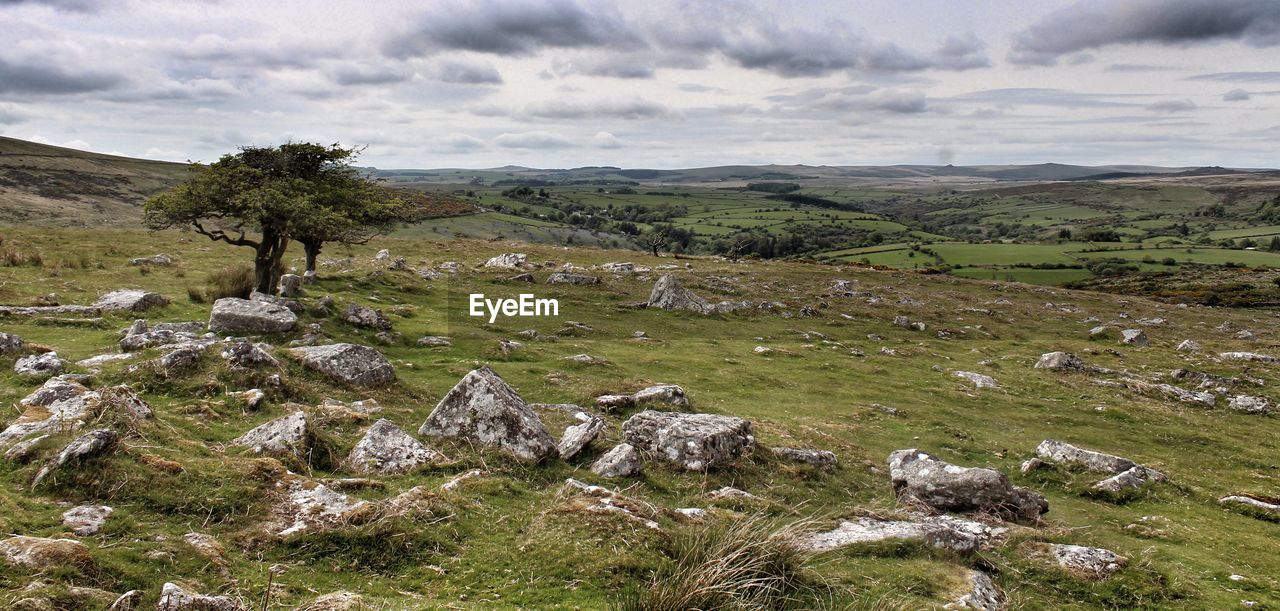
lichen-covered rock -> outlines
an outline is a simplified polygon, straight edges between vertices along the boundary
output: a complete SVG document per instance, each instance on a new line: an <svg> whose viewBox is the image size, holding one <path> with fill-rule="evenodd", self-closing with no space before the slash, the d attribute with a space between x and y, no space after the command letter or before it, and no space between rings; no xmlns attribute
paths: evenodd
<svg viewBox="0 0 1280 611"><path fill-rule="evenodd" d="M1271 403L1269 399L1262 397L1243 395L1231 396L1228 404L1228 408L1238 411L1250 414L1267 414L1271 412Z"/></svg>
<svg viewBox="0 0 1280 611"><path fill-rule="evenodd" d="M973 553L1004 540L1009 529L946 515L933 516L914 516L909 520L890 520L865 517L850 521L843 521L835 530L813 533L801 541L805 548L817 552L823 552L858 544L875 543L887 540L919 540L930 546L960 553Z"/></svg>
<svg viewBox="0 0 1280 611"><path fill-rule="evenodd" d="M969 590L954 601L943 606L943 609L977 609L983 611L998 611L1004 607L1004 597L988 575L982 571L970 570L968 577Z"/></svg>
<svg viewBox="0 0 1280 611"><path fill-rule="evenodd" d="M487 366L470 372L450 390L434 409L417 433L428 436L465 439L481 445L496 447L521 459L535 461L543 459L558 451L555 442L538 417L519 395L499 375Z"/></svg>
<svg viewBox="0 0 1280 611"><path fill-rule="evenodd" d="M305 451L308 441L307 428L308 424L305 412L297 411L284 417L269 421L254 428L232 441L233 445L249 447L255 453L302 455Z"/></svg>
<svg viewBox="0 0 1280 611"><path fill-rule="evenodd" d="M733 460L751 451L755 444L751 423L741 418L708 414L692 414L646 410L634 415L623 424L623 433L628 442L689 470L704 470Z"/></svg>
<svg viewBox="0 0 1280 611"><path fill-rule="evenodd" d="M1100 481L1094 484L1093 489L1114 493L1118 493L1128 490L1140 488L1153 479L1146 467L1136 466L1127 470Z"/></svg>
<svg viewBox="0 0 1280 611"><path fill-rule="evenodd" d="M659 384L636 391L632 396L634 403L638 404L648 402L664 403L679 406L687 406L689 402L683 388L674 384Z"/></svg>
<svg viewBox="0 0 1280 611"><path fill-rule="evenodd" d="M558 272L550 274L545 282L548 284L565 284L584 285L597 284L601 281L599 277L589 275L566 272Z"/></svg>
<svg viewBox="0 0 1280 611"><path fill-rule="evenodd" d="M323 484L297 479L286 484L289 490L287 499L284 506L279 508L291 523L276 535L284 537L303 532L311 532L333 528L341 525L352 515L369 505L367 501L355 499L329 488Z"/></svg>
<svg viewBox="0 0 1280 611"><path fill-rule="evenodd" d="M50 351L17 359L12 370L18 375L27 378L41 380L47 379L62 374L64 365L57 353Z"/></svg>
<svg viewBox="0 0 1280 611"><path fill-rule="evenodd" d="M79 536L90 536L98 533L108 518L114 512L113 508L103 505L81 505L65 511L61 516L63 525L71 528L73 533Z"/></svg>
<svg viewBox="0 0 1280 611"><path fill-rule="evenodd" d="M1034 366L1037 369L1061 370L1078 371L1085 369L1085 365L1081 359L1072 353L1062 352L1061 351L1043 354Z"/></svg>
<svg viewBox="0 0 1280 611"><path fill-rule="evenodd" d="M631 477L641 474L643 468L643 460L638 450L630 444L622 443L609 450L592 464L591 471L599 476L608 478Z"/></svg>
<svg viewBox="0 0 1280 611"><path fill-rule="evenodd" d="M0 555L8 564L36 571L41 571L55 567L68 566L88 568L93 566L93 561L88 547L78 541L70 539L55 539L25 536L12 536L0 542Z"/></svg>
<svg viewBox="0 0 1280 611"><path fill-rule="evenodd" d="M346 463L349 469L361 473L374 473L393 474L406 473L444 457L410 436L389 420L379 419L365 434L348 455Z"/></svg>
<svg viewBox="0 0 1280 611"><path fill-rule="evenodd" d="M21 401L29 408L0 433L0 447L34 436L60 431L74 431L100 414L110 411L119 412L134 418L149 418L152 414L151 408L130 388L126 385L89 391L76 382L55 378Z"/></svg>
<svg viewBox="0 0 1280 611"><path fill-rule="evenodd" d="M977 389L993 388L997 388L1000 386L995 379L986 375L973 372L963 371L957 371L952 374L956 377L966 380L973 384Z"/></svg>
<svg viewBox="0 0 1280 611"><path fill-rule="evenodd" d="M1060 567L1094 578L1105 578L1120 570L1127 562L1126 558L1106 549L1066 544L1048 544L1048 551Z"/></svg>
<svg viewBox="0 0 1280 611"><path fill-rule="evenodd" d="M114 448L118 440L118 436L112 429L98 429L89 432L73 440L64 447L55 458L38 471L31 486L35 487L51 474L69 465L73 465L108 452Z"/></svg>
<svg viewBox="0 0 1280 611"><path fill-rule="evenodd" d="M391 321L387 319L381 310L376 309L352 303L346 306L342 315L342 320L354 326L371 329L390 330L393 326Z"/></svg>
<svg viewBox="0 0 1280 611"><path fill-rule="evenodd" d="M1193 340L1188 339L1178 344L1178 346L1174 349L1179 352L1192 352L1190 353L1198 352L1202 349L1201 345Z"/></svg>
<svg viewBox="0 0 1280 611"><path fill-rule="evenodd" d="M939 510L961 512L984 511L1016 519L1034 522L1048 510L1048 501L1036 492L1013 486L1005 475L993 469L959 467L916 449L905 449L891 453L888 460L892 485L895 493L902 500L914 500Z"/></svg>
<svg viewBox="0 0 1280 611"><path fill-rule="evenodd" d="M1092 328L1089 333L1089 337L1093 340L1112 339L1120 338L1122 334L1120 329L1113 325L1102 325Z"/></svg>
<svg viewBox="0 0 1280 611"><path fill-rule="evenodd" d="M157 605L157 611L244 611L245 607L231 597L225 596L208 596L187 592L175 584L166 582L163 586L160 599Z"/></svg>
<svg viewBox="0 0 1280 611"><path fill-rule="evenodd" d="M1150 343L1148 337L1144 331L1137 329L1126 329L1121 331L1121 342L1128 345L1142 346L1146 346Z"/></svg>
<svg viewBox="0 0 1280 611"><path fill-rule="evenodd" d="M1146 472L1146 477L1158 481L1163 481L1167 478L1158 471L1143 466L1129 459L1113 455L1077 447L1067 443L1047 438L1036 447L1036 454L1041 457L1055 461L1081 464L1089 470L1117 475L1135 468L1139 468Z"/></svg>
<svg viewBox="0 0 1280 611"><path fill-rule="evenodd" d="M297 323L297 315L285 306L266 301L254 301L231 297L217 300L213 305L208 327L214 333L243 334L279 333L292 331Z"/></svg>
<svg viewBox="0 0 1280 611"><path fill-rule="evenodd" d="M685 310L708 314L711 310L711 306L704 300L682 286L678 279L674 275L666 274L659 278L652 290L647 303L648 307L669 310Z"/></svg>
<svg viewBox="0 0 1280 611"><path fill-rule="evenodd" d="M578 454L600 435L606 427L606 423L603 419L593 416L588 416L586 421L567 427L562 435L557 449L561 459L569 460Z"/></svg>
<svg viewBox="0 0 1280 611"><path fill-rule="evenodd" d="M157 293L136 289L118 289L103 295L91 306L107 312L143 311L157 307L163 307L169 303L168 299Z"/></svg>
<svg viewBox="0 0 1280 611"><path fill-rule="evenodd" d="M295 274L283 274L280 279L280 295L283 297L295 297L301 294L302 290L303 278Z"/></svg>
<svg viewBox="0 0 1280 611"><path fill-rule="evenodd" d="M244 341L237 341L227 345L221 350L220 355L232 368L278 367L279 363L268 351L272 348L269 344Z"/></svg>
<svg viewBox="0 0 1280 611"><path fill-rule="evenodd" d="M382 354L372 347L345 343L327 345L292 348L289 352L299 358L305 367L321 372L340 383L353 386L374 387L391 384L396 378L395 368Z"/></svg>
<svg viewBox="0 0 1280 611"><path fill-rule="evenodd" d="M489 259L483 266L487 268L510 269L516 269L525 265L527 261L527 255L518 253L506 253Z"/></svg>
<svg viewBox="0 0 1280 611"><path fill-rule="evenodd" d="M1280 363L1280 358L1268 355L1250 352L1223 352L1218 355L1222 360L1256 362L1266 364L1275 364Z"/></svg>
<svg viewBox="0 0 1280 611"><path fill-rule="evenodd" d="M792 448L786 447L772 447L772 452L782 457L792 460L809 464L820 469L828 470L834 467L837 461L836 455L832 452L824 450Z"/></svg>
<svg viewBox="0 0 1280 611"><path fill-rule="evenodd" d="M19 401L22 406L49 406L55 402L79 396L90 391L83 385L62 375L48 380L39 388Z"/></svg>
<svg viewBox="0 0 1280 611"><path fill-rule="evenodd" d="M452 347L452 339L448 337L436 336L425 336L418 339L416 343L418 346L427 347Z"/></svg>
<svg viewBox="0 0 1280 611"><path fill-rule="evenodd" d="M25 344L24 340L19 336L12 334L0 332L0 354L12 354L20 352L23 348Z"/></svg>

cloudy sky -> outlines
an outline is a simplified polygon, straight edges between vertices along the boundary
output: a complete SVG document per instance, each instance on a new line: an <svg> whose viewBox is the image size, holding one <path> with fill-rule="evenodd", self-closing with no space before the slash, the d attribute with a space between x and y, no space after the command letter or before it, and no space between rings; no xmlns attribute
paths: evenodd
<svg viewBox="0 0 1280 611"><path fill-rule="evenodd" d="M742 163L874 164L919 163L1127 163L1277 167L1280 158L1280 0L984 0L888 0L781 2L494 0L269 2L230 0L0 0L0 131L2 135L98 151L169 160L212 160L240 145L305 140L368 146L361 162L385 168L610 165L665 168Z"/></svg>

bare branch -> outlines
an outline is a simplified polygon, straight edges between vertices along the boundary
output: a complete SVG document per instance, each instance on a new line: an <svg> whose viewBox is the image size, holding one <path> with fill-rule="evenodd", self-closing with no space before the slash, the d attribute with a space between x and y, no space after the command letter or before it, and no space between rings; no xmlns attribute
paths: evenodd
<svg viewBox="0 0 1280 611"><path fill-rule="evenodd" d="M231 245L252 247L256 248L260 246L259 242L246 238L243 230L239 228L239 235L233 238L221 229L208 230L203 227L199 221L192 221L193 228L196 232L209 238L214 241L223 241Z"/></svg>

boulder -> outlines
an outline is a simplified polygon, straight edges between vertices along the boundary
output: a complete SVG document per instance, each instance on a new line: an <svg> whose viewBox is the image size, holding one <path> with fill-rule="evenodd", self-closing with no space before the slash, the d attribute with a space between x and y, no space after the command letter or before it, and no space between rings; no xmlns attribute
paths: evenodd
<svg viewBox="0 0 1280 611"><path fill-rule="evenodd" d="M7 333L0 332L0 355L5 354L14 354L22 351L25 344L24 340L19 336Z"/></svg>
<svg viewBox="0 0 1280 611"><path fill-rule="evenodd" d="M207 596L187 592L175 584L166 582L162 587L161 596L157 605L157 611L244 611L246 608L234 599L227 596Z"/></svg>
<svg viewBox="0 0 1280 611"><path fill-rule="evenodd" d="M676 277L670 274L665 274L658 279L653 288L647 303L648 307L669 310L687 310L702 313L710 313L711 306L704 300L682 286Z"/></svg>
<svg viewBox="0 0 1280 611"><path fill-rule="evenodd" d="M72 529L73 533L79 536L90 536L98 533L107 519L114 512L111 507L103 505L81 505L65 511L61 516L63 525Z"/></svg>
<svg viewBox="0 0 1280 611"><path fill-rule="evenodd" d="M837 461L836 455L832 452L824 450L810 449L803 449L784 447L772 447L771 451L780 456L794 461L806 463L817 468L827 470L833 468Z"/></svg>
<svg viewBox="0 0 1280 611"><path fill-rule="evenodd" d="M102 296L91 306L105 312L145 311L152 308L165 306L169 303L168 299L157 293L136 289L117 289Z"/></svg>
<svg viewBox="0 0 1280 611"><path fill-rule="evenodd" d="M983 523L945 515L930 516L914 515L908 520L892 520L867 517L843 521L834 530L810 534L801 540L801 544L805 549L815 552L824 552L859 544L876 543L888 540L918 540L932 547L969 555L1004 540L1008 533L1007 528L989 526Z"/></svg>
<svg viewBox="0 0 1280 611"><path fill-rule="evenodd" d="M418 339L416 343L418 346L427 347L452 347L452 338L440 336L425 336Z"/></svg>
<svg viewBox="0 0 1280 611"><path fill-rule="evenodd" d="M1228 404L1228 408L1250 414L1267 414L1271 412L1271 403L1269 399L1262 397L1243 395L1237 395L1230 398Z"/></svg>
<svg viewBox="0 0 1280 611"><path fill-rule="evenodd" d="M63 370L63 363L56 352L51 351L20 358L14 364L13 371L21 377L40 380L44 380L62 374Z"/></svg>
<svg viewBox="0 0 1280 611"><path fill-rule="evenodd" d="M255 453L304 455L308 442L307 428L308 424L306 413L302 411L297 411L286 416L269 421L250 430L231 442L233 445L249 447Z"/></svg>
<svg viewBox="0 0 1280 611"><path fill-rule="evenodd" d="M244 341L237 341L228 344L221 350L220 355L232 368L252 368L264 366L273 367L278 367L279 363L268 351L272 348L269 344Z"/></svg>
<svg viewBox="0 0 1280 611"><path fill-rule="evenodd" d="M54 459L39 470L32 483L33 488L44 480L47 476L68 465L76 464L105 453L113 449L118 441L118 436L112 429L98 429L89 432L73 440L65 446Z"/></svg>
<svg viewBox="0 0 1280 611"><path fill-rule="evenodd" d="M279 333L292 331L297 323L297 315L287 307L266 301L254 301L230 297L217 300L213 305L208 326L211 331L217 333L242 334Z"/></svg>
<svg viewBox="0 0 1280 611"><path fill-rule="evenodd" d="M558 272L550 274L545 282L548 284L565 284L584 285L597 284L601 281L599 277L589 275L566 272Z"/></svg>
<svg viewBox="0 0 1280 611"><path fill-rule="evenodd" d="M299 533L325 530L343 525L353 515L362 511L370 504L363 500L353 499L347 495L333 490L322 484L299 479L289 482L289 495L283 506L277 508L290 524L276 535L284 537Z"/></svg>
<svg viewBox="0 0 1280 611"><path fill-rule="evenodd" d="M1061 351L1043 354L1033 368L1040 369L1059 370L1080 371L1085 369L1085 365L1081 359L1072 353L1062 352Z"/></svg>
<svg viewBox="0 0 1280 611"><path fill-rule="evenodd" d="M1033 522L1038 520L1040 515L1048 511L1048 504L1044 497L1031 490L1014 487L1005 475L996 470L985 468L969 468L953 465L917 449L907 449L891 452L888 461L893 489L899 500L913 500L938 510L962 512L989 512L1014 519Z"/></svg>
<svg viewBox="0 0 1280 611"><path fill-rule="evenodd" d="M441 454L427 447L419 441L411 437L389 420L379 419L365 434L348 455L346 462L348 468L359 473L373 473L392 474L407 473L421 466L444 458Z"/></svg>
<svg viewBox="0 0 1280 611"><path fill-rule="evenodd" d="M280 289L280 295L283 297L295 297L300 295L302 291L303 278L295 274L285 274L280 277L279 283Z"/></svg>
<svg viewBox="0 0 1280 611"><path fill-rule="evenodd" d="M683 388L674 384L660 384L642 389L633 394L632 398L636 404L648 402L664 403L679 406L687 406L689 402Z"/></svg>
<svg viewBox="0 0 1280 611"><path fill-rule="evenodd" d="M603 432L606 427L606 423L603 419L593 416L588 416L586 421L576 425L572 425L566 428L557 447L560 458L564 460L571 459L583 450Z"/></svg>
<svg viewBox="0 0 1280 611"><path fill-rule="evenodd" d="M1134 329L1126 329L1121 332L1121 342L1124 344L1139 346L1147 346L1149 343L1149 339L1144 330Z"/></svg>
<svg viewBox="0 0 1280 611"><path fill-rule="evenodd" d="M387 261L391 260L391 254L389 249L380 249L375 255L373 261Z"/></svg>
<svg viewBox="0 0 1280 611"><path fill-rule="evenodd" d="M609 478L631 477L639 475L643 468L643 460L638 450L629 443L621 443L608 451L592 464L591 471L599 476Z"/></svg>
<svg viewBox="0 0 1280 611"><path fill-rule="evenodd" d="M157 254L146 257L142 257L131 259L129 264L132 266L157 265L170 265L173 261L169 255L163 254Z"/></svg>
<svg viewBox="0 0 1280 611"><path fill-rule="evenodd" d="M1219 357L1224 360L1254 362L1266 364L1275 364L1280 363L1280 358L1268 355L1250 352L1224 352L1219 354Z"/></svg>
<svg viewBox="0 0 1280 611"><path fill-rule="evenodd" d="M1083 449L1067 443L1050 439L1046 439L1037 446L1036 453L1040 457L1054 461L1081 464L1088 470L1117 475L1135 468L1142 470L1148 478L1158 481L1165 481L1166 477L1158 471L1143 466L1129 459L1091 450Z"/></svg>
<svg viewBox="0 0 1280 611"><path fill-rule="evenodd" d="M535 413L516 392L495 372L486 366L470 372L449 391L433 410L418 431L420 435L463 439L485 446L496 447L524 460L536 461L541 460L557 452L556 443Z"/></svg>
<svg viewBox="0 0 1280 611"><path fill-rule="evenodd" d="M1152 479L1148 470L1140 466L1136 466L1111 477L1097 482L1093 487L1094 489L1113 493L1118 493L1127 490L1140 488Z"/></svg>
<svg viewBox="0 0 1280 611"><path fill-rule="evenodd" d="M49 406L56 402L80 396L89 391L85 386L75 381L62 376L58 376L45 381L43 385L19 401L20 405L27 406Z"/></svg>
<svg viewBox="0 0 1280 611"><path fill-rule="evenodd" d="M1089 338L1092 340L1117 339L1121 337L1121 331L1118 327L1111 325L1103 325L1092 328L1089 333Z"/></svg>
<svg viewBox="0 0 1280 611"><path fill-rule="evenodd" d="M372 387L388 385L394 382L396 378L395 368L382 354L372 347L345 343L327 345L293 348L288 351L299 358L305 367L321 372L337 382L353 386Z"/></svg>
<svg viewBox="0 0 1280 611"><path fill-rule="evenodd" d="M1187 339L1180 343L1175 349L1177 352L1198 352L1202 349L1201 345L1193 340Z"/></svg>
<svg viewBox="0 0 1280 611"><path fill-rule="evenodd" d="M973 372L963 371L957 371L952 374L956 377L969 381L978 389L993 388L997 388L1000 386L995 379L986 375Z"/></svg>
<svg viewBox="0 0 1280 611"><path fill-rule="evenodd" d="M630 444L659 456L688 470L702 471L733 460L754 450L755 440L750 422L741 418L708 414L693 414L645 410L634 415L623 424L624 437Z"/></svg>
<svg viewBox="0 0 1280 611"><path fill-rule="evenodd" d="M527 255L518 253L506 253L489 259L483 266L487 268L510 269L519 269L527 263Z"/></svg>
<svg viewBox="0 0 1280 611"><path fill-rule="evenodd" d="M943 609L977 609L983 611L999 611L1005 607L1005 600L1003 595L987 574L981 571L971 570L968 576L969 591L958 598L954 601L943 606Z"/></svg>
<svg viewBox="0 0 1280 611"><path fill-rule="evenodd" d="M1070 571L1082 573L1089 577L1096 578L1105 578L1120 570L1127 562L1126 558L1106 549L1066 544L1048 544L1048 550L1059 566Z"/></svg>
<svg viewBox="0 0 1280 611"><path fill-rule="evenodd" d="M382 311L372 308L352 303L346 306L342 315L342 320L357 327L384 330L390 330L393 326L391 321L385 317Z"/></svg>
<svg viewBox="0 0 1280 611"><path fill-rule="evenodd" d="M56 567L69 566L88 568L93 566L93 561L88 547L78 541L70 539L55 539L25 536L12 536L0 542L0 555L8 564L36 571L42 571Z"/></svg>
<svg viewBox="0 0 1280 611"><path fill-rule="evenodd" d="M1280 516L1280 499L1268 498L1266 500L1249 495L1230 495L1219 498L1219 502L1224 505L1239 505L1251 508L1266 513Z"/></svg>
<svg viewBox="0 0 1280 611"><path fill-rule="evenodd" d="M161 356L157 361L167 374L172 374L176 372L197 367L203 353L203 349L193 345L186 345L174 349Z"/></svg>

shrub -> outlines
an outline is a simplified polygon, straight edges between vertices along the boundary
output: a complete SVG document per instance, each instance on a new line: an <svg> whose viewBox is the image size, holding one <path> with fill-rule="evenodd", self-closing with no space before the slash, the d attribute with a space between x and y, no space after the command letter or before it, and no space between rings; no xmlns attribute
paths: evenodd
<svg viewBox="0 0 1280 611"><path fill-rule="evenodd" d="M204 292L200 287L192 286L187 286L187 294L190 302L198 304L204 304L207 300Z"/></svg>
<svg viewBox="0 0 1280 611"><path fill-rule="evenodd" d="M207 288L203 295L206 300L215 300L228 297L238 297L244 299L248 299L255 286L254 269L247 265L238 265L224 268L211 274L208 279Z"/></svg>

